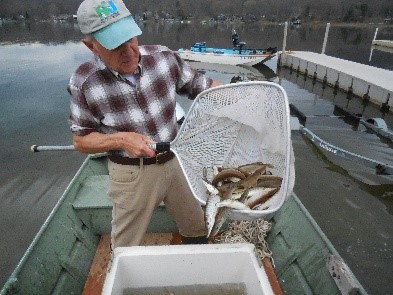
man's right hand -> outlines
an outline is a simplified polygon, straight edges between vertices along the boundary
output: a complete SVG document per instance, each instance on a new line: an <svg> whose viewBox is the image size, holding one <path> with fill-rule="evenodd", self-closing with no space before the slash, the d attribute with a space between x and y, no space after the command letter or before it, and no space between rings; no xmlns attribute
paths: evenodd
<svg viewBox="0 0 393 295"><path fill-rule="evenodd" d="M149 145L151 143L155 143L149 137L144 135L132 132L121 132L118 134L121 138L123 148L121 149L123 150L131 157L151 157L155 156L155 151L150 148Z"/></svg>

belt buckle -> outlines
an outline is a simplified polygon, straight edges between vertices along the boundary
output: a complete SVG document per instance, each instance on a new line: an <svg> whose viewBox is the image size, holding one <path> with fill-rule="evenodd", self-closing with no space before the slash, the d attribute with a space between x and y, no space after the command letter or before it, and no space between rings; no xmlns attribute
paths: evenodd
<svg viewBox="0 0 393 295"><path fill-rule="evenodd" d="M166 151L164 152L158 153L156 156L156 164L162 164L166 162L165 160L166 158L165 156L169 153Z"/></svg>

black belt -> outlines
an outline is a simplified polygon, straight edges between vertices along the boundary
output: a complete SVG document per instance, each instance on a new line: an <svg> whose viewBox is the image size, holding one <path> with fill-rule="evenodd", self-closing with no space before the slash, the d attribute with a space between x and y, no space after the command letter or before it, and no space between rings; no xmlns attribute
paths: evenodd
<svg viewBox="0 0 393 295"><path fill-rule="evenodd" d="M143 161L143 165L162 164L174 158L175 154L174 153L170 151L171 152L165 152L157 154L155 157L146 158L142 158ZM115 156L111 155L107 157L109 158L109 160L117 164L126 165L140 165L140 160L141 158L131 158L119 156Z"/></svg>

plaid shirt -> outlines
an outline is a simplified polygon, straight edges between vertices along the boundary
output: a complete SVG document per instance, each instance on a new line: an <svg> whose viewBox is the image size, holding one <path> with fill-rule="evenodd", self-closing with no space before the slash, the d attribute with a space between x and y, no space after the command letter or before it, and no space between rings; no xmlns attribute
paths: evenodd
<svg viewBox="0 0 393 295"><path fill-rule="evenodd" d="M155 142L169 141L173 140L177 133L177 126L175 110L176 103L175 94L186 95L191 99L195 98L200 92L210 87L212 80L194 70L175 53L166 47L157 45L139 46L141 57L138 69L135 75L135 85L127 80L122 75L107 68L98 57L81 65L72 76L67 89L71 95L71 113L69 119L71 130L74 134L83 136L95 131L103 133L113 133L121 131L130 131L150 136Z"/></svg>

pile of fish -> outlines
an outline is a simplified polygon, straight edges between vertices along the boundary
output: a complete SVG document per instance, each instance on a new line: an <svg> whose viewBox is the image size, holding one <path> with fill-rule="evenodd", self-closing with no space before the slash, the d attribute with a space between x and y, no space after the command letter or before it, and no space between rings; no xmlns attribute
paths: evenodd
<svg viewBox="0 0 393 295"><path fill-rule="evenodd" d="M230 215L230 211L234 209L243 210L263 210L269 208L271 197L279 191L282 181L281 177L272 175L268 168L272 168L272 165L257 162L240 166L236 168L223 168L215 167L212 180L209 182L204 174L203 180L208 192L205 214L205 218L207 229L207 237L215 236Z"/></svg>

